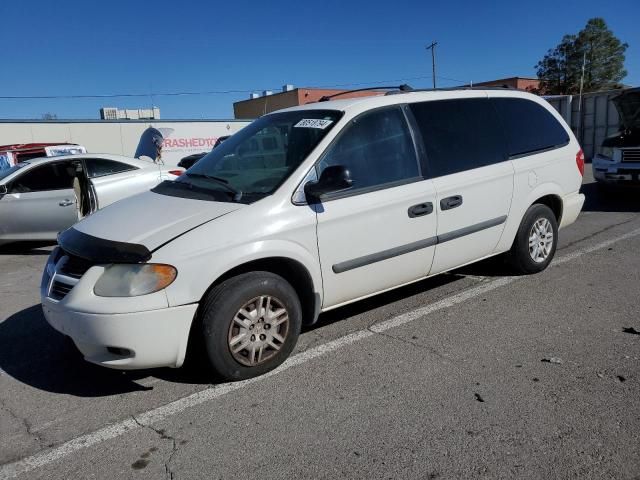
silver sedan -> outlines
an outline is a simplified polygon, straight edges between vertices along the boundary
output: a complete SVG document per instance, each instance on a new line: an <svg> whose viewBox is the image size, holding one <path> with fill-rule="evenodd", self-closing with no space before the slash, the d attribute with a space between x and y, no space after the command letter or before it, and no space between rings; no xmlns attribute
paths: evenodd
<svg viewBox="0 0 640 480"><path fill-rule="evenodd" d="M59 232L69 227L85 216L118 200L150 189L162 181L175 179L181 172L180 168L163 166L149 161L109 154L80 154L27 160L8 169L0 170L0 245L18 241L42 241L55 240Z"/></svg>

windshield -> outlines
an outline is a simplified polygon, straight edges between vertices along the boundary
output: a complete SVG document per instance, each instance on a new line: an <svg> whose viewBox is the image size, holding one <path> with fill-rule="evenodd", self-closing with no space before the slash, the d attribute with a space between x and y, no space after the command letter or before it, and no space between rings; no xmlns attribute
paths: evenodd
<svg viewBox="0 0 640 480"><path fill-rule="evenodd" d="M1 181L20 169L21 168L27 165L27 163L19 163L13 166L12 166L7 169L1 169L0 172L0 181Z"/></svg>
<svg viewBox="0 0 640 480"><path fill-rule="evenodd" d="M155 191L164 194L202 198L209 196L218 201L235 201L243 203L251 203L271 194L278 188L301 163L342 116L342 112L327 110L305 110L270 114L255 121L232 136L214 149L176 180Z"/></svg>

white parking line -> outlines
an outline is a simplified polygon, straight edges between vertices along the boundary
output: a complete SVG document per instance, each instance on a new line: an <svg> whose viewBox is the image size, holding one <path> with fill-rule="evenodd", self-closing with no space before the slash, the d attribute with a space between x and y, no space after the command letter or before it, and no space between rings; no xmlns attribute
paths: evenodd
<svg viewBox="0 0 640 480"><path fill-rule="evenodd" d="M482 295L528 276L520 277L503 277L471 288L460 293L374 325L368 329L355 332L297 354L290 358L278 368L262 376L244 381L217 385L195 393L154 409L68 441L53 449L4 465L0 467L0 479L10 479L61 459L77 451L120 436L131 430L154 424L186 410L281 373L291 368L382 332L409 323L439 310L445 309ZM620 241L640 235L640 228L594 245L576 250L553 261L551 267L563 264L582 256L608 247Z"/></svg>

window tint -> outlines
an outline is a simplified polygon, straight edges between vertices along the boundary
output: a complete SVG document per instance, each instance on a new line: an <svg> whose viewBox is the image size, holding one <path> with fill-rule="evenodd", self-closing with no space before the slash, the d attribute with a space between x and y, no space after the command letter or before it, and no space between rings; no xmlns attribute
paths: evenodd
<svg viewBox="0 0 640 480"><path fill-rule="evenodd" d="M506 157L504 137L495 110L487 99L475 98L424 102L410 105L422 135L427 154L429 173L433 178L505 161Z"/></svg>
<svg viewBox="0 0 640 480"><path fill-rule="evenodd" d="M138 168L128 164L116 161L104 159L86 159L87 172L90 179L91 178L114 174L137 169Z"/></svg>
<svg viewBox="0 0 640 480"><path fill-rule="evenodd" d="M13 181L11 189L14 193L34 192L41 191L65 189L69 189L73 188L73 179L75 175L75 167L70 163L54 163L35 167L25 172Z"/></svg>
<svg viewBox="0 0 640 480"><path fill-rule="evenodd" d="M14 165L5 169L0 169L0 180L2 180L7 177L11 175L20 169L28 165L28 163L18 163Z"/></svg>
<svg viewBox="0 0 640 480"><path fill-rule="evenodd" d="M566 131L550 112L540 105L532 101L518 98L495 98L490 99L495 105L503 124L507 137L509 156L515 156L530 153L537 151L565 145L569 142L569 137Z"/></svg>
<svg viewBox="0 0 640 480"><path fill-rule="evenodd" d="M357 118L349 125L338 139L327 151L319 163L319 173L329 165L343 165L350 171L353 182L353 190L363 189L414 178L420 176L415 150L403 113L399 108L390 108L365 114Z"/></svg>

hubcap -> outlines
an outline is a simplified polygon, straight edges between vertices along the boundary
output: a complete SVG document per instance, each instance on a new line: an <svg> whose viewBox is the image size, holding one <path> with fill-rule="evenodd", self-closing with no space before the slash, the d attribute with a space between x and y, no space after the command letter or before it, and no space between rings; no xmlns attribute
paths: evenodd
<svg viewBox="0 0 640 480"><path fill-rule="evenodd" d="M282 302L273 296L260 296L251 300L241 307L234 317L229 329L228 338L228 344L234 359L245 366L256 366L269 360L281 349L287 337L289 325L288 313Z"/></svg>
<svg viewBox="0 0 640 480"><path fill-rule="evenodd" d="M551 223L545 218L540 218L532 226L529 237L529 252L532 259L537 263L543 263L548 257L552 250L554 239L553 229Z"/></svg>

